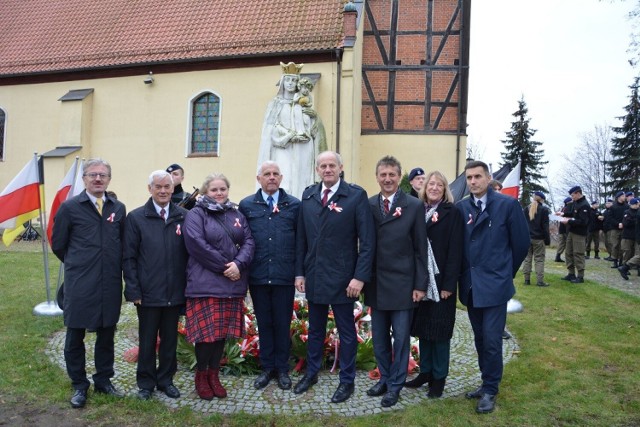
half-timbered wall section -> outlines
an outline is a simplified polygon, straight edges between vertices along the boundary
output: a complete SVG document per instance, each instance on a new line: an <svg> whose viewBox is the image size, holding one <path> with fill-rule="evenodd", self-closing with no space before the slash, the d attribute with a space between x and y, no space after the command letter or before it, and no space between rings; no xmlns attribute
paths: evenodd
<svg viewBox="0 0 640 427"><path fill-rule="evenodd" d="M362 72L363 76L362 97L362 134L383 133L446 134L466 133L466 79L468 68L468 28L463 7L470 6L470 0L367 0L366 5Z"/></svg>

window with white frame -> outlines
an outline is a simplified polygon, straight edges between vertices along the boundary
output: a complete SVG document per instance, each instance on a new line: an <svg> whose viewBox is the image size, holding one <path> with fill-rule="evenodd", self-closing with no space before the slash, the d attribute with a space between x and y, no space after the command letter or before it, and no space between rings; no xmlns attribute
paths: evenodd
<svg viewBox="0 0 640 427"><path fill-rule="evenodd" d="M191 124L190 147L190 154L195 155L217 155L219 147L220 106L221 106L220 98L216 95L210 92L206 92L193 99L191 107Z"/></svg>

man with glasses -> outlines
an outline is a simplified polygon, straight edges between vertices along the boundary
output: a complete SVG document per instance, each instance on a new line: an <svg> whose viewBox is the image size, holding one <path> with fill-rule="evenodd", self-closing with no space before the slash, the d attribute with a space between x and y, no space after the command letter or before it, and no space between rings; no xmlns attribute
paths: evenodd
<svg viewBox="0 0 640 427"><path fill-rule="evenodd" d="M81 408L85 406L90 383L86 376L84 339L87 330L96 333L94 359L96 372L93 376L95 392L123 398L123 393L117 390L109 379L114 376L114 335L119 318L122 299L122 242L126 213L126 208L122 203L107 195L106 191L111 179L111 166L103 159L90 159L84 164L83 175L85 191L62 204L56 215L52 235L52 250L65 266L63 311L64 323L67 329L64 353L67 371L75 391L70 401L72 408Z"/></svg>

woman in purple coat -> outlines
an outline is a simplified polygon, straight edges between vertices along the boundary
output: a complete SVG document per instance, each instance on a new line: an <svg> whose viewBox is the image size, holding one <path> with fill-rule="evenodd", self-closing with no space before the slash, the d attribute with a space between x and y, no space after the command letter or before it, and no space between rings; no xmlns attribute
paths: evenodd
<svg viewBox="0 0 640 427"><path fill-rule="evenodd" d="M186 216L184 223L184 240L189 256L187 267L186 306L186 339L195 344L196 363L195 387L200 398L210 401L213 397L224 398L227 394L219 379L219 367L227 338L241 338L244 334L244 301L248 285L248 269L254 255L254 242L246 219L237 209L237 205L228 200L229 186L228 178L221 174L211 174L205 180L200 190L203 196Z"/></svg>

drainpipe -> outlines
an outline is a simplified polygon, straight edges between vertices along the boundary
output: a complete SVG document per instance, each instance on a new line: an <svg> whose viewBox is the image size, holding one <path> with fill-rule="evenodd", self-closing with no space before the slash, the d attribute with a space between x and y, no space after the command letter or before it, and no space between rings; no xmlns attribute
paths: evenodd
<svg viewBox="0 0 640 427"><path fill-rule="evenodd" d="M462 73L463 69L463 49L464 39L463 35L464 31L464 1L459 0L460 8L460 25L459 48L458 73L459 79L458 104L456 138L456 147L455 176L459 175L460 159L461 130L463 99L464 101L463 92L464 94L463 87L464 77Z"/></svg>
<svg viewBox="0 0 640 427"><path fill-rule="evenodd" d="M342 49L336 48L335 51L337 62L337 77L336 90L337 92L336 99L336 146L335 151L340 153L340 138L341 116L341 70L342 66L341 63Z"/></svg>

